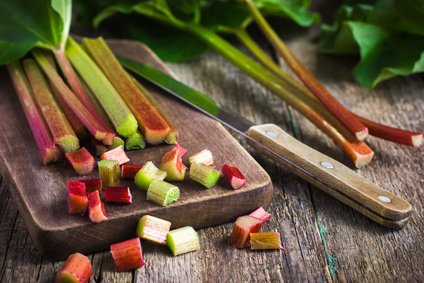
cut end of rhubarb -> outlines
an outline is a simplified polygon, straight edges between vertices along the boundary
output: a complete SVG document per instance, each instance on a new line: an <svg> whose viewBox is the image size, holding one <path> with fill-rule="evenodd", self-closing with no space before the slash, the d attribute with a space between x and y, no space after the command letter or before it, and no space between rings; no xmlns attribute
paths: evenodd
<svg viewBox="0 0 424 283"><path fill-rule="evenodd" d="M175 130L171 130L171 131L167 136L165 140L166 143L171 144L178 144L178 132Z"/></svg>
<svg viewBox="0 0 424 283"><path fill-rule="evenodd" d="M136 185L141 189L147 191L151 183L155 180L163 180L167 177L167 172L161 170L154 165L152 161L148 161L136 174L134 178L135 182Z"/></svg>
<svg viewBox="0 0 424 283"><path fill-rule="evenodd" d="M83 147L78 150L73 152L71 152L65 153L65 157L70 163L73 167L76 172L80 175L84 175L88 174L92 172L94 168L94 158L88 151L85 147Z"/></svg>
<svg viewBox="0 0 424 283"><path fill-rule="evenodd" d="M118 127L116 129L117 132L121 135L125 137L128 137L135 133L137 131L138 125L137 121L134 116L133 114L129 115L128 116L124 122Z"/></svg>
<svg viewBox="0 0 424 283"><path fill-rule="evenodd" d="M154 202L160 205L165 206L169 205L169 204L178 200L180 195L180 191L178 187L164 181L160 180L154 180L150 185L147 192L147 200Z"/></svg>
<svg viewBox="0 0 424 283"><path fill-rule="evenodd" d="M119 162L115 160L102 160L98 162L99 174L99 176L102 181L102 186L103 188L107 186L115 186L120 180L120 171Z"/></svg>
<svg viewBox="0 0 424 283"><path fill-rule="evenodd" d="M362 141L366 139L368 137L369 133L368 128L364 127L366 128L362 131L358 132L355 133L356 138L360 141Z"/></svg>
<svg viewBox="0 0 424 283"><path fill-rule="evenodd" d="M75 136L71 135L67 135L56 139L57 144L58 143L65 153L68 152L74 152L80 149L79 139Z"/></svg>
<svg viewBox="0 0 424 283"><path fill-rule="evenodd" d="M411 137L412 143L412 145L415 147L419 147L423 145L423 134L418 134Z"/></svg>
<svg viewBox="0 0 424 283"><path fill-rule="evenodd" d="M113 160L118 161L119 165L121 165L129 161L131 161L130 160L126 154L124 149L123 146L119 146L102 154L100 157L103 160Z"/></svg>
<svg viewBox="0 0 424 283"><path fill-rule="evenodd" d="M259 219L251 216L239 216L236 221L232 233L230 237L230 241L235 247L240 248L244 248L250 239L250 233L255 233L260 231L263 222Z"/></svg>
<svg viewBox="0 0 424 283"><path fill-rule="evenodd" d="M263 207L262 206L258 208L258 209L254 211L250 214L248 215L259 219L263 222L264 222L269 219L270 215L269 213L265 211Z"/></svg>
<svg viewBox="0 0 424 283"><path fill-rule="evenodd" d="M361 154L357 154L354 159L355 166L358 168L361 168L369 164L373 158L374 157L374 153L373 151L369 152L370 153L359 155Z"/></svg>

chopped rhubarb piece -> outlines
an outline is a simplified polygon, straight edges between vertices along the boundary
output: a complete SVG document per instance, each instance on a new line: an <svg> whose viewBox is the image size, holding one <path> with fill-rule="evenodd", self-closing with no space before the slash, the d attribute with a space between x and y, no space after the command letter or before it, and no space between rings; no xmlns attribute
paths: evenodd
<svg viewBox="0 0 424 283"><path fill-rule="evenodd" d="M134 179L137 173L143 166L143 164L138 164L134 165L130 164L123 164L121 167L121 179Z"/></svg>
<svg viewBox="0 0 424 283"><path fill-rule="evenodd" d="M90 144L92 148L94 151L94 155L98 157L99 157L104 153L110 149L103 143L103 142L96 139L90 133L89 138Z"/></svg>
<svg viewBox="0 0 424 283"><path fill-rule="evenodd" d="M103 202L101 201L99 192L96 190L88 195L88 203L89 217L92 222L97 223L104 222L102 221L108 220Z"/></svg>
<svg viewBox="0 0 424 283"><path fill-rule="evenodd" d="M129 161L131 161L130 160L126 154L123 147L121 146L119 146L102 154L100 157L103 160L115 160L119 162L119 165L123 164Z"/></svg>
<svg viewBox="0 0 424 283"><path fill-rule="evenodd" d="M141 267L145 265L145 263L142 258L142 249L139 237L110 245L110 251L115 262L120 272L123 272L136 269Z"/></svg>
<svg viewBox="0 0 424 283"><path fill-rule="evenodd" d="M128 150L134 150L141 149L145 148L145 140L141 132L137 130L134 134L126 138L125 143L125 149Z"/></svg>
<svg viewBox="0 0 424 283"><path fill-rule="evenodd" d="M129 187L105 187L105 201L107 202L120 203L128 203L128 204L132 203L132 196Z"/></svg>
<svg viewBox="0 0 424 283"><path fill-rule="evenodd" d="M163 180L166 178L167 174L165 171L161 170L154 165L152 161L148 161L136 174L134 178L135 182L136 185L141 189L147 191L151 183L155 180Z"/></svg>
<svg viewBox="0 0 424 283"><path fill-rule="evenodd" d="M143 135L147 143L156 145L162 143L166 138L170 131L170 127L162 117L140 91L102 38L100 37L96 39L90 39L86 38L82 41L85 48L104 73L105 74L131 110L137 120L139 128Z"/></svg>
<svg viewBox="0 0 424 283"><path fill-rule="evenodd" d="M196 231L190 226L186 226L175 230L169 231L167 238L166 245L171 251L174 256L194 251L198 250L200 247L198 235Z"/></svg>
<svg viewBox="0 0 424 283"><path fill-rule="evenodd" d="M251 216L239 216L236 221L232 233L230 237L230 241L235 247L240 248L244 248L248 242L250 238L250 233L254 233L259 232L262 226L262 220Z"/></svg>
<svg viewBox="0 0 424 283"><path fill-rule="evenodd" d="M71 214L79 214L84 215L88 207L88 200L86 191L86 187L84 183L77 181L67 181L68 193L68 212Z"/></svg>
<svg viewBox="0 0 424 283"><path fill-rule="evenodd" d="M70 152L66 153L65 154L66 159L69 161L75 170L79 175L84 175L88 174L92 172L94 168L94 158L88 151L85 147L83 147L78 150L74 152Z"/></svg>
<svg viewBox="0 0 424 283"><path fill-rule="evenodd" d="M253 250L276 249L283 249L280 242L280 234L277 232L262 232L260 233L250 233L250 248Z"/></svg>
<svg viewBox="0 0 424 283"><path fill-rule="evenodd" d="M147 192L147 200L151 201L163 206L166 206L171 203L178 200L180 195L180 191L178 187L164 181L160 180L154 180L150 185Z"/></svg>
<svg viewBox="0 0 424 283"><path fill-rule="evenodd" d="M79 141L70 123L54 96L49 85L36 61L32 59L27 59L22 62L29 81L34 93L34 96L44 116L56 143L62 148L65 153L70 152L74 152L80 148Z"/></svg>
<svg viewBox="0 0 424 283"><path fill-rule="evenodd" d="M242 188L245 184L246 181L244 177L237 167L231 166L230 166L226 164L222 167L222 172L225 177L228 181L233 189L238 189Z"/></svg>
<svg viewBox="0 0 424 283"><path fill-rule="evenodd" d="M100 196L102 192L102 180L100 179L87 179L85 180L79 180L79 182L84 183L86 188L86 191L87 195L92 192L98 189Z"/></svg>
<svg viewBox="0 0 424 283"><path fill-rule="evenodd" d="M92 274L92 266L90 261L87 256L80 253L75 253L70 255L59 271L55 279L55 283L61 283L74 282L83 283L88 282Z"/></svg>
<svg viewBox="0 0 424 283"><path fill-rule="evenodd" d="M69 37L67 41L66 50L66 54L72 64L92 91L102 106L115 128L117 133L125 137L129 136L136 132L138 125L137 121L125 102L122 99L120 95L96 64L79 44Z"/></svg>
<svg viewBox="0 0 424 283"><path fill-rule="evenodd" d="M32 90L21 66L17 60L7 65L8 71L19 99L21 105L35 140L44 165L56 162L62 161L65 159L62 151L55 143L49 128L38 106L35 101Z"/></svg>
<svg viewBox="0 0 424 283"><path fill-rule="evenodd" d="M112 144L109 148L109 150L111 150L116 148L120 146L124 147L125 146L125 142L121 137L117 136L115 136L113 140Z"/></svg>
<svg viewBox="0 0 424 283"><path fill-rule="evenodd" d="M158 218L149 215L145 215L139 220L136 231L137 236L141 238L165 245L166 244L167 236L171 226L171 222Z"/></svg>
<svg viewBox="0 0 424 283"><path fill-rule="evenodd" d="M189 157L189 163L190 165L193 163L202 163L209 166L213 165L214 162L212 153L209 149L205 149Z"/></svg>
<svg viewBox="0 0 424 283"><path fill-rule="evenodd" d="M182 162L182 156L188 151L177 144L173 149L164 155L161 161L160 169L168 173L165 180L170 181L180 181L184 180L185 174L187 168Z"/></svg>
<svg viewBox="0 0 424 283"><path fill-rule="evenodd" d="M259 219L263 222L264 222L269 219L270 215L269 213L264 210L262 206L248 215Z"/></svg>
<svg viewBox="0 0 424 283"><path fill-rule="evenodd" d="M119 162L114 160L102 160L98 162L99 174L99 176L102 181L102 188L106 187L107 186L115 186L120 180L120 173Z"/></svg>
<svg viewBox="0 0 424 283"><path fill-rule="evenodd" d="M221 174L220 171L216 170L213 166L208 166L204 164L196 163L192 163L190 167L189 175L191 179L199 183L205 187L208 188L212 188L217 182L218 181Z"/></svg>

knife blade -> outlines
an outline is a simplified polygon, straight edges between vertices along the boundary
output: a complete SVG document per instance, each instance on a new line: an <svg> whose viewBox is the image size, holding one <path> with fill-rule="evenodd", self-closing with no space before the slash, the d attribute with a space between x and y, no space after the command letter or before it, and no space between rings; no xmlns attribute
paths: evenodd
<svg viewBox="0 0 424 283"><path fill-rule="evenodd" d="M252 147L274 160L291 172L295 174L366 216L378 223L391 228L400 228L406 225L410 217L412 209L411 205L405 200L369 181L344 165L333 159L304 144L293 137L274 124L255 125L246 119L230 111L204 94L192 88L156 69L137 61L119 56L119 60L124 67L195 108L199 111L212 118L238 133L247 139Z"/></svg>

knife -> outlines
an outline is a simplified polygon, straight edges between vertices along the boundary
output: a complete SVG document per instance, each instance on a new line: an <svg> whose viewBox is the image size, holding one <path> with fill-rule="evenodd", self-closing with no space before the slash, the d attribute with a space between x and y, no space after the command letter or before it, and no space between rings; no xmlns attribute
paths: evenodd
<svg viewBox="0 0 424 283"><path fill-rule="evenodd" d="M212 118L245 137L251 146L280 164L286 169L302 178L378 223L391 228L400 228L406 225L410 217L412 209L411 205L403 199L369 181L344 165L311 148L294 138L274 124L255 125L244 118L227 110L214 100L156 69L144 64L125 57L118 58L124 67L154 84Z"/></svg>

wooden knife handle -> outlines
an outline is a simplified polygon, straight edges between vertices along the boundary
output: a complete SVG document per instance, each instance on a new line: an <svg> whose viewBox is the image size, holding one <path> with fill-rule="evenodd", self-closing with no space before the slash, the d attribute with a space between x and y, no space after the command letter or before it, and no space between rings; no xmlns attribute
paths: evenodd
<svg viewBox="0 0 424 283"><path fill-rule="evenodd" d="M412 209L410 204L406 201L388 191L383 189L359 175L344 165L309 147L291 136L274 124L266 124L251 127L246 134L254 140L274 151L277 155L263 148L259 145L251 142L252 146L262 153L268 156L290 171L294 173L346 204L375 221L385 226L392 228L399 228L404 226L408 222ZM298 167L292 165L281 159L278 155L280 155L287 159Z"/></svg>

